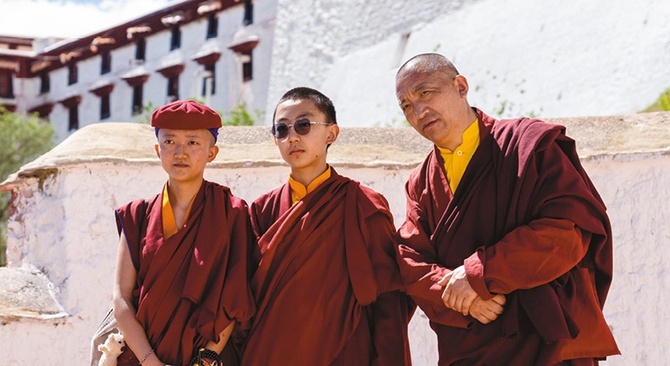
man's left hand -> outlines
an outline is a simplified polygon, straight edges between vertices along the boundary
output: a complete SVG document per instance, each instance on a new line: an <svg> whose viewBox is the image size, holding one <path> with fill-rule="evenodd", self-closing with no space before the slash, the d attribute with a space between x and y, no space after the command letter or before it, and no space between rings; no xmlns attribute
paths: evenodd
<svg viewBox="0 0 670 366"><path fill-rule="evenodd" d="M437 284L445 288L443 290L442 299L446 307L461 313L465 316L469 315L469 309L473 302L478 296L478 295L472 288L468 282L464 266L460 266L455 269L444 276Z"/></svg>

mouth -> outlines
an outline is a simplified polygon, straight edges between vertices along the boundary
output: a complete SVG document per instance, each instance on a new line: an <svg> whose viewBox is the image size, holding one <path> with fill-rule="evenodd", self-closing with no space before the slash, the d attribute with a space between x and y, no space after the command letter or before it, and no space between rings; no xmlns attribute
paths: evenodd
<svg viewBox="0 0 670 366"><path fill-rule="evenodd" d="M422 129L424 132L432 126L434 126L436 124L437 120L435 119L431 120L429 120L429 121L423 124Z"/></svg>
<svg viewBox="0 0 670 366"><path fill-rule="evenodd" d="M290 150L289 155L293 155L298 154L304 152L304 150L303 149L299 149L295 148Z"/></svg>

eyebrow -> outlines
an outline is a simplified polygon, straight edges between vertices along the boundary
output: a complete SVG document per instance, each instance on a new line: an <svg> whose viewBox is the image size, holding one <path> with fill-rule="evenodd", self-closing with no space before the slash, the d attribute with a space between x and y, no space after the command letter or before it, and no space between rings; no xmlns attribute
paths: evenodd
<svg viewBox="0 0 670 366"><path fill-rule="evenodd" d="M410 89L410 93L415 93L420 90L427 88L435 87L434 83L430 81L424 81ZM401 106L405 102L407 98L403 98L398 100L398 105Z"/></svg>
<svg viewBox="0 0 670 366"><path fill-rule="evenodd" d="M295 120L297 121L297 120L308 117L313 117L314 115L314 114L310 112L306 112L297 116ZM290 119L286 117L283 117L276 120L275 119L275 123L279 122L283 122L290 121Z"/></svg>

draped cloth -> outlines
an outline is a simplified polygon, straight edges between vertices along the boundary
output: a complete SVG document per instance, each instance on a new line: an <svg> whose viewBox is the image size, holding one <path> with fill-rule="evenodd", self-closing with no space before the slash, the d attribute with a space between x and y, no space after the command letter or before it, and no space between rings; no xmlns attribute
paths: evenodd
<svg viewBox="0 0 670 366"><path fill-rule="evenodd" d="M406 185L407 206L405 223L400 228L399 264L407 291L430 319L431 326L437 334L441 366L462 361L471 364L552 364L562 360L602 358L619 352L602 312L612 277L612 234L605 206L579 161L573 140L566 136L564 127L526 118L498 121L477 110L480 126L480 144L466 170L455 195L451 195L439 152L435 149L411 175ZM483 299L491 299L497 292L507 296L504 312L495 322L485 325L446 308L441 299L442 288L436 284L444 275L463 264L470 284Z"/></svg>
<svg viewBox="0 0 670 366"><path fill-rule="evenodd" d="M251 222L258 239L259 266L251 280L251 288L259 308L248 330L242 365L410 365L407 326L413 305L407 296L402 293L393 240L395 230L387 202L381 195L347 178L340 176L333 169L331 177L292 207L288 183L262 196L251 205Z"/></svg>
<svg viewBox="0 0 670 366"><path fill-rule="evenodd" d="M125 235L133 263L137 271L137 283L134 293L136 315L159 359L169 364L187 365L195 348L205 345L208 340L218 342L220 333L233 321L247 322L254 313L254 302L248 286L249 256L252 249L252 234L248 217L248 206L243 200L232 195L229 189L212 182L203 181L203 185L194 199L189 216L183 228L167 239L163 238L161 207L162 193L147 201L142 200L134 201L116 210L118 233ZM136 358L129 349L119 358L119 364L137 365ZM223 355L230 363L234 363L235 355L228 346Z"/></svg>

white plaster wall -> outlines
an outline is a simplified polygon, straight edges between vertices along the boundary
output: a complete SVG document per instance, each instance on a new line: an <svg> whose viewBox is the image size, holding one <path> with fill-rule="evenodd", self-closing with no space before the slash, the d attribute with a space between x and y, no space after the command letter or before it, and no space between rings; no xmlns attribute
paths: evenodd
<svg viewBox="0 0 670 366"><path fill-rule="evenodd" d="M0 364L13 365L49 362L53 364L81 363L88 357L90 337L110 305L117 237L113 209L130 200L150 196L160 191L166 176L158 164L117 164L109 163L86 163L62 168L57 176L44 181L41 191L36 180L28 181L16 203L16 212L9 222L8 254L9 266L18 266L23 262L30 263L43 271L59 290L58 299L71 317L64 320L48 321L22 320L0 324L0 344L6 345L0 357ZM664 345L670 334L668 327L670 315L665 304L670 301L665 276L670 269L664 259L665 246L670 239L670 229L666 224L670 219L666 206L670 195L670 153L589 158L583 163L607 205L614 232L615 273L613 285L605 309L605 313L624 356L611 357L606 364L619 365L643 364L656 365L664 364L669 355ZM283 183L287 177L288 168L284 166L257 168L223 168L219 165L208 168L206 179L229 185L234 193L250 202L261 194ZM402 221L404 213L403 185L410 169L336 168L342 174L347 175L381 192L389 201L398 226ZM437 359L435 338L423 314L418 311L409 327L414 365L435 365ZM37 344L41 352L33 352Z"/></svg>
<svg viewBox="0 0 670 366"><path fill-rule="evenodd" d="M612 286L605 308L605 315L613 331L623 355L612 358L608 365L665 365L670 357L666 343L670 337L670 313L666 305L670 300L668 277L670 266L667 261L668 245L670 241L670 211L667 206L670 201L670 155L666 154L662 156L653 155L612 160L608 159L597 159L584 164L607 206L614 234L614 276Z"/></svg>
<svg viewBox="0 0 670 366"><path fill-rule="evenodd" d="M323 2L316 8L311 1L281 1L278 14L267 111L271 111L282 93L293 86L306 85L320 89L334 100L344 126L367 126L400 123L403 119L395 99L394 76L400 64L415 54L426 52L439 52L450 58L470 82L469 102L493 114L512 117L521 114L548 117L628 114L642 110L654 102L663 90L670 87L670 21L670 2L662 0L594 0L586 2L577 0L441 1L388 0Z"/></svg>

